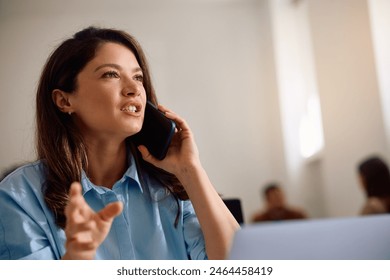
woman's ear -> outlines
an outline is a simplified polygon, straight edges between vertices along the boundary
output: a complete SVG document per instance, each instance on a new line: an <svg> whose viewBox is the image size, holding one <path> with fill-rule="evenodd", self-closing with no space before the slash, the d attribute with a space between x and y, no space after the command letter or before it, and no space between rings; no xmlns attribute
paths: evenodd
<svg viewBox="0 0 390 280"><path fill-rule="evenodd" d="M58 108L58 109L64 113L72 114L73 112L72 106L69 100L69 93L67 93L61 90L57 89L56 89L52 91L52 99Z"/></svg>

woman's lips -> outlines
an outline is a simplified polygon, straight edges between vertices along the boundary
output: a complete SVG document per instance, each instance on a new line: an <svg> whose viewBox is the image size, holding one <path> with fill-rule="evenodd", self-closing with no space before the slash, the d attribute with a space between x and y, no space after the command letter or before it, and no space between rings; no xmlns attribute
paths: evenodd
<svg viewBox="0 0 390 280"><path fill-rule="evenodd" d="M133 101L134 102L129 102L124 105L120 110L123 112L138 113L142 111L142 103L135 102Z"/></svg>
<svg viewBox="0 0 390 280"><path fill-rule="evenodd" d="M134 113L138 111L136 106L134 105L129 105L129 106L121 108L121 111L128 112L132 112Z"/></svg>

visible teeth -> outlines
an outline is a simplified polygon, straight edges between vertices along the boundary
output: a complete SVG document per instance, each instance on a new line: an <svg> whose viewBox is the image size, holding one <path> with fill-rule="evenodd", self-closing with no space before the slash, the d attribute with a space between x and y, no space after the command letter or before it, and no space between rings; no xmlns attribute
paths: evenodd
<svg viewBox="0 0 390 280"><path fill-rule="evenodd" d="M132 105L129 106L122 109L122 111L136 112L137 110L136 106Z"/></svg>

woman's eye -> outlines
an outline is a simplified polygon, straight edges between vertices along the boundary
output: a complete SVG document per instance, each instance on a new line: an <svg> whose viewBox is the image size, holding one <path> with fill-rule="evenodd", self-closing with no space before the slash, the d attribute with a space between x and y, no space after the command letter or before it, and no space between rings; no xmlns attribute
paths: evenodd
<svg viewBox="0 0 390 280"><path fill-rule="evenodd" d="M119 78L119 74L115 71L109 71L105 72L102 76L104 78Z"/></svg>
<svg viewBox="0 0 390 280"><path fill-rule="evenodd" d="M135 78L135 80L142 82L143 82L143 75L136 75Z"/></svg>

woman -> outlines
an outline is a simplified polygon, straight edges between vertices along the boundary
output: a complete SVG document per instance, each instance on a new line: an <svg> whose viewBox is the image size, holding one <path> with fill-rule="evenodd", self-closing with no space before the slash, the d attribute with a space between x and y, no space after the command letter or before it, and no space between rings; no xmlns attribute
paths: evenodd
<svg viewBox="0 0 390 280"><path fill-rule="evenodd" d="M359 178L362 186L367 196L367 200L361 212L362 215L373 214L390 213L390 174L389 169L386 163L380 158L376 156L374 156L366 159L359 163L358 168Z"/></svg>
<svg viewBox="0 0 390 280"><path fill-rule="evenodd" d="M133 37L123 31L90 27L79 32L61 44L50 56L43 70L37 92L37 141L38 161L19 168L2 181L0 187L0 259L214 259L226 258L232 238L239 226L211 184L200 162L196 145L192 133L185 120L167 108L159 106L166 116L174 121L178 129L174 136L166 157L161 161L154 158L144 146L135 147L131 136L140 131L143 122L145 105L148 100L157 105L157 99L152 86L148 66L141 47Z"/></svg>

